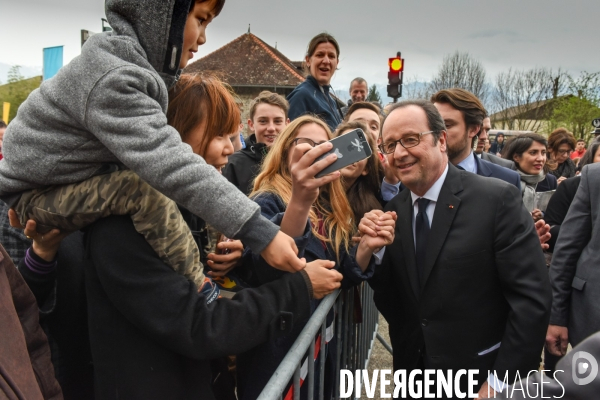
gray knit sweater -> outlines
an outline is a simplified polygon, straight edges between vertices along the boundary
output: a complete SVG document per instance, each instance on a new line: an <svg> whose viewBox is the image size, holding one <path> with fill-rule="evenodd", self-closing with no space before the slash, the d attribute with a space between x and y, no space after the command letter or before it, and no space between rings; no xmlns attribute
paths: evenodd
<svg viewBox="0 0 600 400"><path fill-rule="evenodd" d="M35 188L80 182L106 170L108 166L123 166L132 170L155 188L206 221L227 236L241 239L255 251L262 251L278 231L278 227L261 216L259 207L225 179L181 140L178 132L167 124L168 87L176 82L183 41L183 32L191 0L106 0L106 16L114 31L92 36L82 48L82 53L32 93L21 106L15 119L10 123L4 136L3 151L4 159L0 161L0 199L13 199L21 192Z"/></svg>

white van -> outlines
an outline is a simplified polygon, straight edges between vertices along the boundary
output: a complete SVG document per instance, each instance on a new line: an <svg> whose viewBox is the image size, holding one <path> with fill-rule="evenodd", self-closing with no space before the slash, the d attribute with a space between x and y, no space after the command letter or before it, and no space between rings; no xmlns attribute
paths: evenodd
<svg viewBox="0 0 600 400"><path fill-rule="evenodd" d="M504 134L505 140L505 141L511 138L512 137L527 133L535 133L534 131L530 131L508 130L496 129L492 129L488 132L488 136L490 143L494 143L496 136L500 133Z"/></svg>

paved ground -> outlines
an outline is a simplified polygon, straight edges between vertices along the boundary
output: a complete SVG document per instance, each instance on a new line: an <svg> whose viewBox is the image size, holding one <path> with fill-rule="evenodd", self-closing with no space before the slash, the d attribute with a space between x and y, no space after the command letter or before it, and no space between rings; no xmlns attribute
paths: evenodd
<svg viewBox="0 0 600 400"><path fill-rule="evenodd" d="M373 377L373 369L392 369L392 356L381 344L378 340L375 340L375 344L371 356L368 367L369 377ZM391 345L391 342L389 338L388 325L385 319L380 314L379 319L379 326L378 331L382 337L383 336L387 343ZM381 400L379 396L379 386L376 390L374 399ZM363 387L361 398L366 398ZM570 345L569 345L568 351L572 350ZM389 386L393 388L393 385Z"/></svg>
<svg viewBox="0 0 600 400"><path fill-rule="evenodd" d="M378 340L375 340L375 344L371 356L368 367L369 373L369 377L372 377L373 369L387 369L392 370L392 356L381 344ZM388 325L384 318L380 314L379 321L379 332L384 338L388 344L391 344L388 331ZM379 400L379 386L376 390L374 399ZM361 398L365 398L365 394L363 389ZM390 389L394 386L390 385Z"/></svg>

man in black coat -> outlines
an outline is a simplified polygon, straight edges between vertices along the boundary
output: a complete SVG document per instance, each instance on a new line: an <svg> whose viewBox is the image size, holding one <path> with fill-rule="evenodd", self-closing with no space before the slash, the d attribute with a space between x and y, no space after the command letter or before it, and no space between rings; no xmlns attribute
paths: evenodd
<svg viewBox="0 0 600 400"><path fill-rule="evenodd" d="M504 182L461 171L448 163L446 134L444 122L435 107L426 100L398 103L391 110L383 124L381 148L406 188L387 205L386 211L397 211L396 236L394 243L386 248L383 260L370 283L375 290L375 303L389 324L394 354L394 370L408 370L428 368L446 370L479 369L480 393L488 393L488 371L495 371L501 380L508 372L511 383L516 373L525 374L538 368L549 316L551 293L544 259L530 214L525 209L518 189ZM361 231L367 235L369 227L362 223ZM489 385L497 387L497 381ZM462 390L466 383L461 381Z"/></svg>

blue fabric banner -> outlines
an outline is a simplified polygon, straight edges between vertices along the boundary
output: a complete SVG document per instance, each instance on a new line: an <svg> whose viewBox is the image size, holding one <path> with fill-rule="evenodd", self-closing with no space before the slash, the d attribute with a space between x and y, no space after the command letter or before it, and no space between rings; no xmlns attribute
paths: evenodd
<svg viewBox="0 0 600 400"><path fill-rule="evenodd" d="M43 64L43 80L49 79L53 77L63 65L63 46L56 46L56 47L43 48Z"/></svg>

